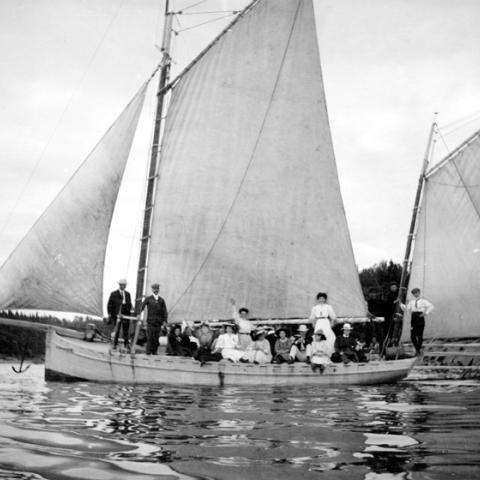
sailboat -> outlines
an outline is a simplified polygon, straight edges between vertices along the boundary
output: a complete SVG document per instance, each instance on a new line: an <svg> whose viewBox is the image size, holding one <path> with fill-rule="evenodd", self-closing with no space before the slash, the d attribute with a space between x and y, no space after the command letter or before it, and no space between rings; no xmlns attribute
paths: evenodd
<svg viewBox="0 0 480 480"><path fill-rule="evenodd" d="M438 127L434 121L431 128L427 149L419 181L405 257L404 268L405 273L411 260L411 265L407 291L420 287L423 296L436 306L433 312L426 320L424 335L427 341L424 357L424 365L415 366L415 374L424 377L444 378L448 377L463 378L477 377L480 370L475 359L478 355L478 344L471 340L480 337L480 324L478 317L480 302L478 291L480 284L478 273L480 266L480 171L478 164L480 157L480 130L475 132L437 164L430 166L428 158L434 132ZM409 340L409 314L405 313L402 340ZM410 259L410 250L413 245L413 252Z"/></svg>
<svg viewBox="0 0 480 480"><path fill-rule="evenodd" d="M232 295L248 306L257 320L284 322L305 318L316 291L326 290L339 318L350 321L364 320L366 313L341 197L325 101L312 0L254 0L174 79L169 82L171 14L166 6L162 63L159 67L158 105L148 178L137 282L137 307L151 282L159 282L169 310L169 322L206 321L225 317ZM0 269L0 308L31 309L77 312L102 316L103 271L110 224L122 178L151 75L138 92ZM111 352L107 345L63 336L53 327L48 330L45 366L48 375L99 381L188 384L367 384L396 381L406 376L413 365L413 359L330 366L320 375L305 365L200 364L189 358ZM167 112L164 100L167 92L171 96Z"/></svg>

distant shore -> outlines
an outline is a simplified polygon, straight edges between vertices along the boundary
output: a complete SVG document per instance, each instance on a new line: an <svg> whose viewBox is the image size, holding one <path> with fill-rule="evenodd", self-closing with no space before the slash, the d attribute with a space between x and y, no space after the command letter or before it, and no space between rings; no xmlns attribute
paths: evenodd
<svg viewBox="0 0 480 480"><path fill-rule="evenodd" d="M21 356L14 356L10 355L0 354L0 363L7 363L18 362L21 360ZM24 361L25 362L33 364L40 364L44 363L45 359L43 355L41 356L36 356L32 358L25 358Z"/></svg>

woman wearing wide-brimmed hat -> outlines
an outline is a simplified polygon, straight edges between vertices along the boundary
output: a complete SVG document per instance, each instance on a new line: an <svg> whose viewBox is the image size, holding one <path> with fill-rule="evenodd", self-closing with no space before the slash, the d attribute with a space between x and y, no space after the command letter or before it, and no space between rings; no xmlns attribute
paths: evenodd
<svg viewBox="0 0 480 480"><path fill-rule="evenodd" d="M242 357L241 362L249 362L262 364L266 363L270 363L272 360L272 356L270 342L266 338L266 332L263 328L255 329L254 336L254 341L250 344L245 352Z"/></svg>
<svg viewBox="0 0 480 480"><path fill-rule="evenodd" d="M312 343L308 345L307 350L307 356L310 360L310 362L314 371L318 368L323 372L324 368L331 363L330 357L332 353L329 345L323 331L318 329L315 333Z"/></svg>

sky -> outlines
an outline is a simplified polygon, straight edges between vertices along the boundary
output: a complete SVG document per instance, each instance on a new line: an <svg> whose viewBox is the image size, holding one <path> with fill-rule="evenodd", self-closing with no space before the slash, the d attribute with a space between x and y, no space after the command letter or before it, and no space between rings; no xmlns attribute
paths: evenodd
<svg viewBox="0 0 480 480"><path fill-rule="evenodd" d="M439 160L480 127L480 6L479 0L314 0L325 91L341 189L358 268L368 267L384 259L402 260L418 177L434 112L438 112L438 122L442 135L435 143L433 161ZM162 0L4 0L0 1L0 213L0 262L3 262L159 62L164 4ZM152 88L140 124L117 204L106 261L105 289L112 290L118 278L126 276L132 286L135 282L140 219L152 126L154 97ZM172 10L185 12L175 16L174 29L178 31L224 16L224 14L191 14L198 12L238 10L247 4L246 0L170 0ZM232 17L175 34L173 42L173 77Z"/></svg>

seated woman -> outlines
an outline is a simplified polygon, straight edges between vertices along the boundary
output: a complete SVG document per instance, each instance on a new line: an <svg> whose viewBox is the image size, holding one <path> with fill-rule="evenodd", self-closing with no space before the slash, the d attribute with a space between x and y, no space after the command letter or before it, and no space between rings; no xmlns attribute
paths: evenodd
<svg viewBox="0 0 480 480"><path fill-rule="evenodd" d="M199 344L198 348L194 354L194 358L199 361L200 361L202 365L209 361L218 361L222 359L222 356L220 352L214 353L212 351L212 347L214 339L214 334L209 325L205 321L195 333Z"/></svg>
<svg viewBox="0 0 480 480"><path fill-rule="evenodd" d="M328 342L322 330L320 330L315 333L313 342L307 346L307 358L309 358L312 368L314 371L318 369L323 372L326 366L331 363L330 357L332 353Z"/></svg>
<svg viewBox="0 0 480 480"><path fill-rule="evenodd" d="M274 350L274 357L273 362L278 363L291 362L290 351L293 343L291 338L287 337L287 330L284 328L280 328L277 332L278 338L275 343Z"/></svg>
<svg viewBox="0 0 480 480"><path fill-rule="evenodd" d="M336 315L331 305L326 303L328 298L327 293L319 292L316 297L318 303L313 307L309 318L314 328L314 333L320 330L322 330L332 351L335 341L335 335L332 328L336 320Z"/></svg>
<svg viewBox="0 0 480 480"><path fill-rule="evenodd" d="M181 334L181 327L178 325L174 325L171 329L168 335L167 340L167 346L166 351L167 355L184 356L191 356L191 350L189 338Z"/></svg>
<svg viewBox="0 0 480 480"><path fill-rule="evenodd" d="M307 353L306 355L308 345L312 342L312 338L308 334L309 328L305 325L300 325L297 332L298 332L290 350L290 356L289 363L293 363L294 361L307 362Z"/></svg>
<svg viewBox="0 0 480 480"><path fill-rule="evenodd" d="M233 362L238 362L243 355L244 351L240 349L238 336L234 333L234 329L232 325L225 325L225 333L219 335L217 339L216 338L215 348L213 353L220 353L223 358Z"/></svg>
<svg viewBox="0 0 480 480"><path fill-rule="evenodd" d="M190 355L191 357L196 352L199 346L199 342L195 335L194 336L192 327L188 326L186 326L183 331L182 336L184 340L185 345L189 347Z"/></svg>
<svg viewBox="0 0 480 480"><path fill-rule="evenodd" d="M254 337L254 341L248 346L241 359L242 362L249 362L261 364L270 363L272 359L271 347L269 342L266 338L266 333L264 329L256 329Z"/></svg>

